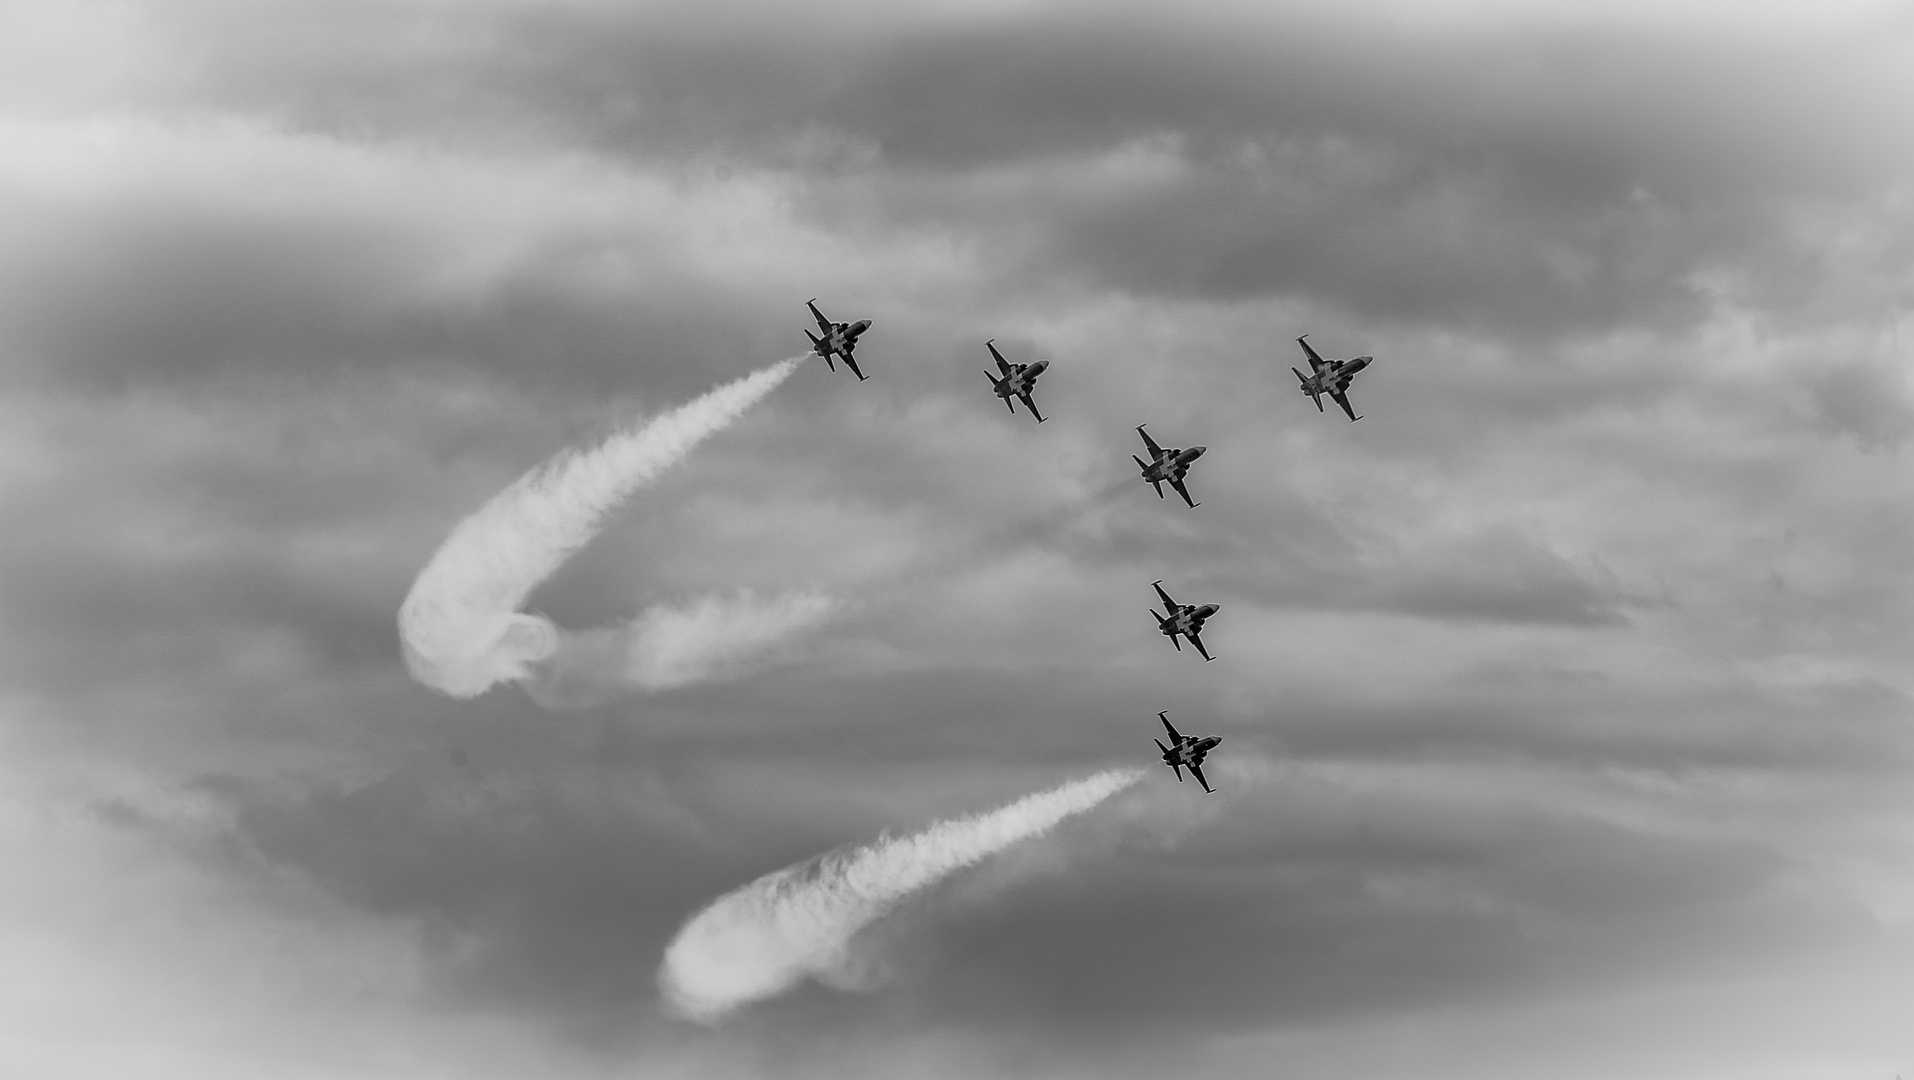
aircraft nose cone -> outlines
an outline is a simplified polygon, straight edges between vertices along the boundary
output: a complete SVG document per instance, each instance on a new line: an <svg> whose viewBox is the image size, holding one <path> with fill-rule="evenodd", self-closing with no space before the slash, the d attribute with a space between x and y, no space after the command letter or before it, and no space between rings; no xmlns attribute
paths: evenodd
<svg viewBox="0 0 1914 1080"><path fill-rule="evenodd" d="M1200 457L1207 451L1207 447L1202 445L1198 445L1190 448L1191 457Z"/></svg>

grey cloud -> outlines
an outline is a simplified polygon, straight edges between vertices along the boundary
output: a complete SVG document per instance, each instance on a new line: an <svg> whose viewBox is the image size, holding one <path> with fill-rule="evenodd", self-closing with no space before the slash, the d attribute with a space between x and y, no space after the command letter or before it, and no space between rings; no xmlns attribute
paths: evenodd
<svg viewBox="0 0 1914 1080"><path fill-rule="evenodd" d="M1816 941L1864 939L1877 930L1860 908L1835 896L1798 896L1786 879L1795 873L1774 852L1742 841L1678 839L1605 823L1570 809L1483 817L1451 805L1432 820L1417 799L1372 791L1350 802L1291 771L1286 795L1249 795L1267 812L1230 814L1226 838L1199 834L1190 852L1073 867L1073 873L1037 887L1013 909L977 912L944 940L934 975L916 989L950 1012L1009 1027L1029 1025L1101 1040L1149 1037L1134 1031L1141 1018L1208 1031L1282 1030L1446 1003L1501 1001L1556 992L1564 983L1627 985L1637 979L1682 979L1751 962L1750 952L1787 952ZM1253 861L1238 843L1251 843L1263 854Z"/></svg>
<svg viewBox="0 0 1914 1080"><path fill-rule="evenodd" d="M1819 426L1827 432L1849 436L1865 449L1897 450L1914 429L1914 406L1910 406L1902 370L1882 363L1852 362L1827 371L1814 385L1812 396Z"/></svg>
<svg viewBox="0 0 1914 1080"><path fill-rule="evenodd" d="M632 783L541 789L507 779L495 765L438 765L404 768L359 785L318 784L301 791L249 781L209 779L203 785L230 805L235 816L233 859L295 869L358 909L409 921L436 951L439 993L568 1017L580 1030L602 1032L610 1018L639 1008L651 996L650 969L679 916L726 879L685 856L687 838L669 810L632 794Z"/></svg>
<svg viewBox="0 0 1914 1080"><path fill-rule="evenodd" d="M733 161L797 179L797 205L832 226L932 227L995 237L1004 269L1026 280L1065 270L1099 286L1154 296L1307 296L1372 320L1428 322L1528 340L1638 325L1689 326L1709 309L1694 275L1726 265L1760 275L1812 252L1774 218L1798 194L1844 199L1880 186L1907 164L1883 132L1895 120L1880 104L1900 86L1892 50L1873 42L1864 19L1843 23L1803 43L1755 20L1728 39L1671 25L1630 30L1537 22L1517 34L1478 28L1413 31L1374 14L1241 13L1191 20L1145 10L1075 8L960 22L890 10L701 13L695 9L533 11L500 6L450 21L437 14L353 10L315 42L276 17L247 38L252 48L210 55L201 94L306 129L344 136L438 131L464 147L588 147L668 171ZM506 338L544 328L519 348L601 356L630 324L617 312L553 303L527 283L530 303L504 328ZM1156 146L1164 161L1104 193L1082 176L1087 163L1134 146ZM1770 64L1811 59L1845 66L1846 78L1782 86ZM419 46L345 71L336 59L397 33ZM245 13L216 8L186 17L253 25ZM459 126L480 114L503 130L478 138ZM1032 182L1004 199L1003 170ZM499 336L496 327L457 338L466 347Z"/></svg>

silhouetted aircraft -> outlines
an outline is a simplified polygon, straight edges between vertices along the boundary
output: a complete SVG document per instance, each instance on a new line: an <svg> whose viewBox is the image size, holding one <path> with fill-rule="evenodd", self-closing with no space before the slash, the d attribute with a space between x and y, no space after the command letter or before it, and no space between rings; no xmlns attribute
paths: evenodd
<svg viewBox="0 0 1914 1080"><path fill-rule="evenodd" d="M1008 409L1014 414L1013 396L1020 398L1040 424L1046 419L1038 412L1031 396L1035 381L1049 367L1049 360L1040 360L1030 364L1011 364L1004 359L995 347L993 340L985 343L1000 370L1002 377L985 372L991 381L995 394L1004 400Z"/></svg>
<svg viewBox="0 0 1914 1080"><path fill-rule="evenodd" d="M832 322L819 311L813 299L806 303L818 323L822 336L805 331L813 346L813 353L824 358L829 368L834 371L833 355L841 357L852 372L861 382L866 378L856 364L853 355L858 338L871 326L871 321L866 319L851 323Z"/></svg>
<svg viewBox="0 0 1914 1080"><path fill-rule="evenodd" d="M1193 446L1187 449L1160 447L1144 430L1147 425L1139 425L1137 430L1154 459L1149 464L1133 455L1133 459L1142 469L1142 478L1151 483L1159 497L1163 497L1162 484L1168 482L1192 509L1199 504L1192 501L1183 481L1191 463L1206 452L1206 446Z"/></svg>
<svg viewBox="0 0 1914 1080"><path fill-rule="evenodd" d="M1202 643L1199 636L1204 623L1220 609L1220 605L1210 604L1199 606L1177 604L1162 587L1160 579L1152 584L1164 603L1167 614L1159 615L1152 609L1150 614L1158 620L1159 631L1170 638L1174 646L1181 652L1181 646L1177 636L1186 637L1206 661L1213 660Z"/></svg>
<svg viewBox="0 0 1914 1080"><path fill-rule="evenodd" d="M1311 396L1319 410L1323 411L1321 395L1328 394L1349 417L1352 422L1361 418L1354 413L1345 394L1353 377L1371 364L1374 358L1368 355L1347 359L1323 359L1306 340L1307 334L1297 339L1312 366L1312 374L1305 376L1298 369L1292 368L1301 383L1301 391Z"/></svg>
<svg viewBox="0 0 1914 1080"><path fill-rule="evenodd" d="M1220 737L1206 737L1200 738L1181 735L1167 719L1166 712L1159 712L1159 716L1171 740L1171 745L1166 747L1160 740L1154 740L1162 754L1163 763L1174 770L1179 781L1183 780L1181 769L1186 767L1208 794L1215 790L1208 785L1200 767L1208 752L1220 744Z"/></svg>

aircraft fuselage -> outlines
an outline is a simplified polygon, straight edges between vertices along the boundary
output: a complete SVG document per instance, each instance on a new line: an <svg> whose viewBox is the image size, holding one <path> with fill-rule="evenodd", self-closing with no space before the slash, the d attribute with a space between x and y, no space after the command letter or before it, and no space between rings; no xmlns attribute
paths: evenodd
<svg viewBox="0 0 1914 1080"><path fill-rule="evenodd" d="M854 323L832 323L829 329L821 337L815 349L819 355L830 353L840 356L849 356L854 350L858 337L871 326L870 320L860 320Z"/></svg>
<svg viewBox="0 0 1914 1080"><path fill-rule="evenodd" d="M1302 379L1301 391L1312 396L1333 392L1339 389L1345 381L1372 364L1373 356L1361 356L1345 360L1326 360L1323 367Z"/></svg>
<svg viewBox="0 0 1914 1080"><path fill-rule="evenodd" d="M1200 766L1209 751L1213 749L1222 741L1220 737L1206 737L1200 739L1186 736L1167 751L1163 756L1164 764L1173 767L1181 766L1185 767Z"/></svg>
<svg viewBox="0 0 1914 1080"><path fill-rule="evenodd" d="M1029 393L1032 389L1036 380L1049 366L1049 360L1040 360L1029 364L1012 364L1010 372L995 382L994 391L997 396L1004 399Z"/></svg>
<svg viewBox="0 0 1914 1080"><path fill-rule="evenodd" d="M1205 453L1207 448L1199 445L1185 449L1165 447L1160 455L1143 469L1142 475L1145 480L1154 483L1182 480L1189 470L1190 464Z"/></svg>
<svg viewBox="0 0 1914 1080"><path fill-rule="evenodd" d="M1207 604L1202 606L1180 605L1167 618L1160 621L1160 631L1167 636L1183 635L1187 637L1194 633L1200 633L1202 626L1206 620L1220 610L1220 604Z"/></svg>

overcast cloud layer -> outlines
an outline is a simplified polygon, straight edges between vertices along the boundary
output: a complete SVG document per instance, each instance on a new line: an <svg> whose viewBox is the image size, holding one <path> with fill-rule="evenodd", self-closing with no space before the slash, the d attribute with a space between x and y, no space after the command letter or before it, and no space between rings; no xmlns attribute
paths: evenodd
<svg viewBox="0 0 1914 1080"><path fill-rule="evenodd" d="M14 873L0 896L0 1075L95 1078L1100 1077L1839 1078L1914 1075L1914 684L1905 662L1914 625L1914 139L1914 17L1899 3L1838 3L696 4L76 0L0 7L0 664L0 841ZM639 696L578 692L552 713L510 684L458 701L408 679L394 613L455 524L534 467L798 352L810 296L837 319L869 318L861 382L811 363L620 511L519 607L571 628L616 627L649 610L697 635L736 603L855 597L763 666ZM870 941L885 965L882 995L805 985L712 1030L669 1017L653 976L675 931L715 897L820 854L1133 765L1151 773L1090 816L951 876ZM1364 422L1317 414L1288 374L1302 332L1328 354L1377 356L1352 392ZM1210 798L1152 764L1155 711L1223 739ZM1203 444L1190 511L1133 478L1139 422L1167 445ZM1185 602L1225 605L1204 635L1218 661L1173 652L1143 617L1159 577ZM1006 413L979 376L988 337L1014 359L1052 359L1036 395L1049 423Z"/></svg>

